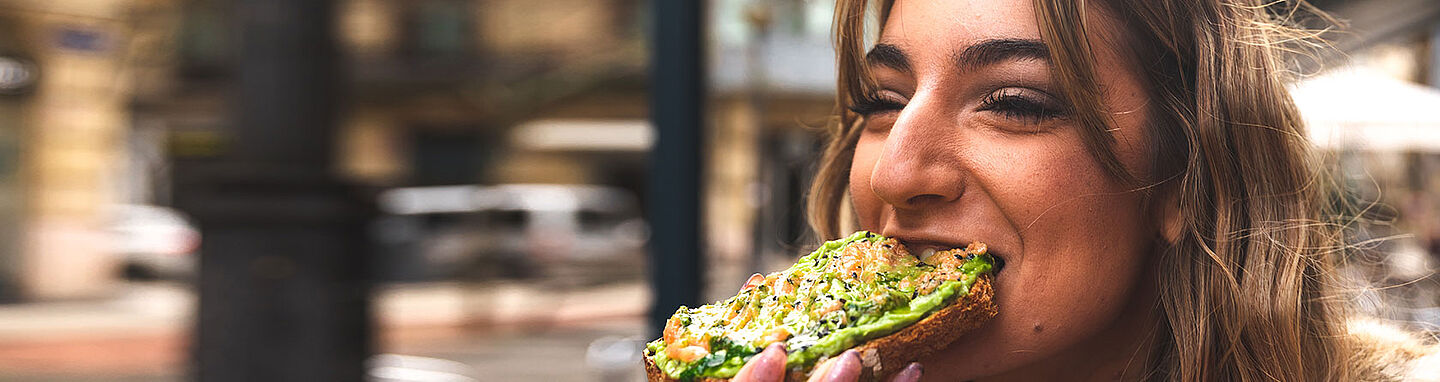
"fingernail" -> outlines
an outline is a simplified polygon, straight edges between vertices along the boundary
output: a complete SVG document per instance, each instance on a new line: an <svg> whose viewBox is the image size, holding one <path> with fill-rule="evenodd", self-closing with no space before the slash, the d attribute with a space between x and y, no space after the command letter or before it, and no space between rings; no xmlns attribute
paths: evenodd
<svg viewBox="0 0 1440 382"><path fill-rule="evenodd" d="M767 346L761 353L766 355L771 358L777 358L783 360L786 355L784 349L784 344L781 342L774 342Z"/></svg>
<svg viewBox="0 0 1440 382"><path fill-rule="evenodd" d="M775 382L782 381L784 377L784 368L786 357L783 344L777 342L770 345L743 366L734 379L738 381L767 382Z"/></svg>
<svg viewBox="0 0 1440 382"><path fill-rule="evenodd" d="M828 369L826 375L822 380L827 382L836 381L841 381L846 382L855 380L859 377L861 366L861 361L856 351L852 350L847 350L834 360L834 362Z"/></svg>
<svg viewBox="0 0 1440 382"><path fill-rule="evenodd" d="M923 372L923 366L915 361L909 364L892 378L890 382L918 382Z"/></svg>

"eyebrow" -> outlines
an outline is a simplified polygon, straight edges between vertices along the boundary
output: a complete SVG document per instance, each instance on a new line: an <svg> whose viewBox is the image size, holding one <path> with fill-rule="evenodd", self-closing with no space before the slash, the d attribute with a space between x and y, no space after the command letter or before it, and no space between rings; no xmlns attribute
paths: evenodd
<svg viewBox="0 0 1440 382"><path fill-rule="evenodd" d="M1049 50L1047 45L1040 40L1026 39L988 39L970 46L957 54L953 55L953 61L962 68L971 69L992 65L1007 60L1034 60L1049 61Z"/></svg>
<svg viewBox="0 0 1440 382"><path fill-rule="evenodd" d="M906 72L910 71L910 67L908 57L898 46L890 44L881 43L874 46L866 55L866 60L869 64L882 66L897 70Z"/></svg>
<svg viewBox="0 0 1440 382"><path fill-rule="evenodd" d="M1043 41L1030 39L986 39L952 55L952 61L962 69L973 69L995 64L1007 60L1036 60L1049 61L1049 48ZM867 53L865 59L870 64L907 72L911 70L908 57L898 46L880 42Z"/></svg>

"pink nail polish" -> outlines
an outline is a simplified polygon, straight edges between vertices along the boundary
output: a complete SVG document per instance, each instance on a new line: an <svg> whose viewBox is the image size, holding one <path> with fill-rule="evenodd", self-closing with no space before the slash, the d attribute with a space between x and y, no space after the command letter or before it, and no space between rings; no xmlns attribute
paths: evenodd
<svg viewBox="0 0 1440 382"><path fill-rule="evenodd" d="M778 382L784 379L784 367L786 358L783 347L780 343L773 343L746 364L736 376L735 380L755 382Z"/></svg>
<svg viewBox="0 0 1440 382"><path fill-rule="evenodd" d="M859 376L861 367L861 363L857 352L853 350L848 350L843 353L835 360L835 364L830 367L823 381L847 382L856 380Z"/></svg>
<svg viewBox="0 0 1440 382"><path fill-rule="evenodd" d="M890 382L915 382L919 380L923 372L923 365L913 362L909 364L892 378Z"/></svg>

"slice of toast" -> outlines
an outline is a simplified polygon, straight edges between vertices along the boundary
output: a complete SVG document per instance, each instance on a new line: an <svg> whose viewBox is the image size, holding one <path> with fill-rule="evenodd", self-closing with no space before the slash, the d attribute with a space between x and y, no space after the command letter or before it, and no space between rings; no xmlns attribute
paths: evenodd
<svg viewBox="0 0 1440 382"><path fill-rule="evenodd" d="M867 341L853 348L860 353L863 365L862 380L883 380L899 371L907 364L946 348L954 341L984 324L997 314L989 275L978 278L968 293L926 317L894 333ZM650 357L644 357L648 380L652 382L677 381L665 375ZM807 379L811 370L787 370L786 381L803 381ZM711 382L726 381L728 379L700 378L695 381Z"/></svg>

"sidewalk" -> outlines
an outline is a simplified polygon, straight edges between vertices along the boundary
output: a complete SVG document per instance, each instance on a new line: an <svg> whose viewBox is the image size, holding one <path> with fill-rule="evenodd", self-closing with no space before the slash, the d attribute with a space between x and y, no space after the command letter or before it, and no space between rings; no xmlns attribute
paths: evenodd
<svg viewBox="0 0 1440 382"><path fill-rule="evenodd" d="M557 333L553 342L582 347L594 333L638 334L649 299L645 284L639 280L581 289L555 290L538 285L515 284L469 285L458 283L434 283L384 286L376 289L374 306L377 332L377 352L406 353L433 356L446 350L489 375L497 370L487 357L459 351L469 345L505 347L529 343L514 333ZM196 299L183 284L127 284L113 297L105 300L0 305L0 380L180 380L188 354L191 317ZM609 329L585 329L597 323L611 323ZM533 353L534 349L520 349L517 354Z"/></svg>
<svg viewBox="0 0 1440 382"><path fill-rule="evenodd" d="M194 305L194 296L180 284L125 284L109 299L0 305L0 380L127 380L178 380L187 351L190 314Z"/></svg>

